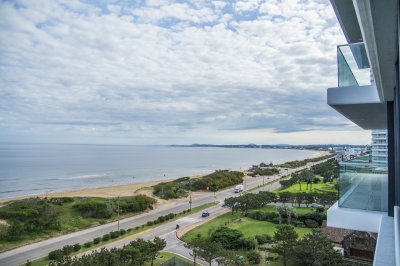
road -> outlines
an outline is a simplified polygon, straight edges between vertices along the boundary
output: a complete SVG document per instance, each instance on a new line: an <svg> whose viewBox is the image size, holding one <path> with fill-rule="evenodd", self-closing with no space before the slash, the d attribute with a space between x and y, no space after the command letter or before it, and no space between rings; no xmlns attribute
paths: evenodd
<svg viewBox="0 0 400 266"><path fill-rule="evenodd" d="M8 251L0 253L0 265L6 265L10 266L23 264L28 260L35 260L47 256L50 251L61 248L65 245L72 245L76 243L82 244L112 231L117 230L117 222L110 223L87 229L61 236L31 244ZM168 214L172 212L177 213L190 208L187 199L171 204L161 205L153 210L128 218L120 220L120 229L126 229L131 228L145 224L149 221L155 220L160 216ZM192 208L198 206L214 201L214 194L210 192L205 192L193 200ZM161 237L162 230L167 227L171 231L170 224L174 223L176 226L176 222L172 222L154 228L141 236L146 238L157 235ZM263 184L263 177L257 177L255 178L248 178L245 183L245 190L252 189ZM234 196L235 194L231 188L216 193L216 201L223 202L225 198ZM309 165L295 169L282 170L284 174L290 174L295 171L311 166L311 163ZM278 179L280 175L269 177L265 177L265 183ZM273 190L279 187L279 181L268 186L268 190ZM181 225L186 226L196 221L190 219ZM223 208L221 204L214 208L213 211L219 211ZM267 187L255 189L253 192L257 192L261 190L265 190ZM110 246L118 245L119 241L116 241L109 244ZM182 249L179 253L184 255ZM168 245L167 250L171 247ZM194 215L190 215L189 218Z"/></svg>

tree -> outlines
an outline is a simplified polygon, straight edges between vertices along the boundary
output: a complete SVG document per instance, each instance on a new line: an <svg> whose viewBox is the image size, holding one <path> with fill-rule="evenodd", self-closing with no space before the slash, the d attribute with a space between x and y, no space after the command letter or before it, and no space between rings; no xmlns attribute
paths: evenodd
<svg viewBox="0 0 400 266"><path fill-rule="evenodd" d="M189 249L192 250L192 254L189 255L193 256L193 265L196 266L196 261L197 255L199 248L197 244L196 244L200 239L200 235L198 235L196 239L194 241L186 243L185 244L184 246Z"/></svg>
<svg viewBox="0 0 400 266"><path fill-rule="evenodd" d="M166 245L166 241L165 240L158 237L155 237L153 241L154 242L149 241L147 242L151 242L149 244L150 247L149 248L151 259L151 266L155 265L154 264L154 259L156 258L160 251L164 249Z"/></svg>
<svg viewBox="0 0 400 266"><path fill-rule="evenodd" d="M302 189L301 185L303 180L302 176L298 173L294 173L293 172L292 177L299 185L300 191L302 191Z"/></svg>
<svg viewBox="0 0 400 266"><path fill-rule="evenodd" d="M214 242L213 242L209 239L204 238L200 238L192 245L194 245L198 248L197 251L197 256L205 261L209 263L210 266L211 266L212 261L220 256L221 252L223 249L220 243Z"/></svg>
<svg viewBox="0 0 400 266"><path fill-rule="evenodd" d="M294 208L287 206L277 206L275 207L278 213L279 224L281 224L284 217L285 218L286 218L288 224L291 224L291 221L296 215Z"/></svg>
<svg viewBox="0 0 400 266"><path fill-rule="evenodd" d="M290 194L292 193L288 192L282 192L278 194L279 196L279 201L285 205L285 203L290 201L291 196Z"/></svg>
<svg viewBox="0 0 400 266"><path fill-rule="evenodd" d="M293 257L293 252L297 242L298 235L293 226L287 225L279 225L276 230L274 234L274 239L275 243L272 248L274 252L279 254L282 258L283 260L284 266L286 266L289 259L289 258Z"/></svg>
<svg viewBox="0 0 400 266"><path fill-rule="evenodd" d="M307 193L301 192L300 193L296 193L294 196L295 200L298 205L299 208L301 204L304 200L305 198L305 194Z"/></svg>
<svg viewBox="0 0 400 266"><path fill-rule="evenodd" d="M305 196L304 201L307 207L314 202L314 194L310 192L311 193L305 193Z"/></svg>
<svg viewBox="0 0 400 266"><path fill-rule="evenodd" d="M258 194L258 195L260 199L261 206L264 206L270 203L275 202L276 202L277 198L276 194L272 192L268 191L260 191Z"/></svg>
<svg viewBox="0 0 400 266"><path fill-rule="evenodd" d="M326 266L343 265L343 260L341 254L334 249L332 244L326 236L315 230L312 233L306 234L303 238L299 240L294 250L294 255L296 260L300 263L305 265Z"/></svg>
<svg viewBox="0 0 400 266"><path fill-rule="evenodd" d="M226 198L224 201L224 206L229 207L227 208L231 208L232 214L233 215L235 210L236 211L237 211L239 207L239 205L238 198L236 197L229 197L231 198Z"/></svg>
<svg viewBox="0 0 400 266"><path fill-rule="evenodd" d="M308 189L308 187L312 178L313 174L311 170L307 169L305 169L298 173L301 175L302 179L302 180L306 181L306 192ZM311 191L311 188L310 189Z"/></svg>

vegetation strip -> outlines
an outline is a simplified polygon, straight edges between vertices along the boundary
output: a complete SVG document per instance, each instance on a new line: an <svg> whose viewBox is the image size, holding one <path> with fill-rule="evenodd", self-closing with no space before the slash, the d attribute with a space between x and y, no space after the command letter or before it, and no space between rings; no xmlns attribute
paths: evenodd
<svg viewBox="0 0 400 266"><path fill-rule="evenodd" d="M57 258L61 258L64 255L77 255L103 246L113 242L109 242L110 238L113 241L121 240L147 231L160 225L164 223L176 220L189 214L197 212L216 205L219 203L209 203L194 207L191 211L187 210L177 214L171 219L164 219L163 222L159 222L159 218L151 222L151 226L147 223L137 227L128 229L122 234L114 238L111 238L111 232L102 236L103 237L97 237L92 241L84 243L78 251L73 251L69 253L68 252L70 248L68 246L66 249L66 253L63 252L64 249L57 250L56 252L53 251L49 253L50 256L50 257L54 258L50 253L56 253ZM49 256L44 258L43 258L32 261L32 265L38 266L42 266L46 265L50 262Z"/></svg>
<svg viewBox="0 0 400 266"><path fill-rule="evenodd" d="M199 190L216 192L216 191L235 185L243 183L243 179L244 175L243 172L235 171L222 170L218 170L213 173L197 178L184 177L168 182L160 183L152 187L154 188L153 194L156 196L166 200L187 197L190 191L199 191Z"/></svg>

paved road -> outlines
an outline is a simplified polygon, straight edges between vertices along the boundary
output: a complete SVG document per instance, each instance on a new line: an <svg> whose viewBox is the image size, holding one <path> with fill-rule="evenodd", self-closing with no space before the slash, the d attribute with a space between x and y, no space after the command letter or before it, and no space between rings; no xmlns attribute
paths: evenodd
<svg viewBox="0 0 400 266"><path fill-rule="evenodd" d="M32 261L46 256L50 251L61 248L65 245L72 245L76 243L84 243L90 241L111 231L117 230L117 222L111 223L91 228L31 244L5 252L0 253L0 265L20 265L24 263L28 260ZM188 209L189 205L186 199L172 204L161 205L153 210L145 213L121 220L120 223L120 229L126 229L135 227L156 219L161 215L165 215L172 212L176 213ZM214 197L213 193L206 192L194 199L192 207L199 206L213 201ZM263 177L248 178L245 184L245 190L251 189L263 184ZM216 193L216 200L222 202L225 198L230 197L235 195L232 188ZM159 231L170 223L167 224L154 228L147 234L159 235ZM301 168L284 170L283 174L288 174L306 167L310 166L311 164ZM277 175L270 177L265 177L265 183L266 183L281 177ZM279 187L279 181L269 186L268 190L272 190ZM253 191L256 192L264 189L259 188ZM217 209L223 208L219 205ZM118 241L110 244L118 243Z"/></svg>

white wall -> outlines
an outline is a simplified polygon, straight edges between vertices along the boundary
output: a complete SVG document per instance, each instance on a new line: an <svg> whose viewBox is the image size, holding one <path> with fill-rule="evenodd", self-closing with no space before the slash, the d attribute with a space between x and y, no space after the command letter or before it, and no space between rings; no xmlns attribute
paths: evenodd
<svg viewBox="0 0 400 266"><path fill-rule="evenodd" d="M378 234L382 217L388 215L384 212L368 211L364 210L345 208L338 207L338 202L337 202L329 208L327 212L327 226L333 227L349 229L370 232L374 232Z"/></svg>

